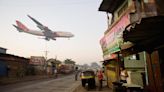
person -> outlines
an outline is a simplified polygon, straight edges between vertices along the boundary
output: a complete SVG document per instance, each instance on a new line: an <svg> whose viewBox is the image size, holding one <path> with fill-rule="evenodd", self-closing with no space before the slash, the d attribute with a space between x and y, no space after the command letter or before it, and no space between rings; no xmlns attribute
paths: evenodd
<svg viewBox="0 0 164 92"><path fill-rule="evenodd" d="M56 79L58 76L58 71L56 67L54 70L54 75Z"/></svg>
<svg viewBox="0 0 164 92"><path fill-rule="evenodd" d="M77 81L78 77L78 72L79 74L78 67L76 67L75 70L75 81Z"/></svg>
<svg viewBox="0 0 164 92"><path fill-rule="evenodd" d="M97 72L97 76L99 83L99 90L103 89L102 88L103 76L103 74L101 70L98 70Z"/></svg>
<svg viewBox="0 0 164 92"><path fill-rule="evenodd" d="M86 81L86 79L84 77L84 72L82 72L80 73L81 83L83 87L85 87Z"/></svg>
<svg viewBox="0 0 164 92"><path fill-rule="evenodd" d="M7 71L7 72L6 76L9 77L10 66L8 64L6 68L8 69L6 69Z"/></svg>
<svg viewBox="0 0 164 92"><path fill-rule="evenodd" d="M127 83L127 80L128 74L125 68L126 67L121 66L120 69L120 82L125 83Z"/></svg>
<svg viewBox="0 0 164 92"><path fill-rule="evenodd" d="M52 75L54 75L56 71L56 67L54 63L52 61L51 63L52 67L51 65L52 69Z"/></svg>

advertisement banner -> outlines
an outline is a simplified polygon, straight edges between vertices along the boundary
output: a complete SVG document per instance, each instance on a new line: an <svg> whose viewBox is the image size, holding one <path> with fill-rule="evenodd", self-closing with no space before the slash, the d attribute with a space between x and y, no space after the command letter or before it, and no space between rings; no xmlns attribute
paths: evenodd
<svg viewBox="0 0 164 92"><path fill-rule="evenodd" d="M129 14L126 14L119 19L121 20L118 20L118 22L114 24L115 25L111 27L113 28L110 28L108 33L104 35L106 36L103 37L103 39L104 40L100 41L104 43L100 45L103 47L103 53L105 58L107 54L108 57L109 55L110 54L120 51L120 45L123 44L123 39L122 35L123 37L123 32L125 28L128 24L130 24Z"/></svg>
<svg viewBox="0 0 164 92"><path fill-rule="evenodd" d="M40 56L31 56L30 60L30 64L37 65L44 65L45 63L45 58Z"/></svg>

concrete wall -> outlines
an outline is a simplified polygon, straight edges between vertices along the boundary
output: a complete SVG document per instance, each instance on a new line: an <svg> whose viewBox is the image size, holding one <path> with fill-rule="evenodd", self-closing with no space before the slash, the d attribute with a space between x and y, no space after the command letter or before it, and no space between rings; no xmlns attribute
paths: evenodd
<svg viewBox="0 0 164 92"><path fill-rule="evenodd" d="M6 53L6 51L7 49L0 47L0 53Z"/></svg>
<svg viewBox="0 0 164 92"><path fill-rule="evenodd" d="M140 52L142 53L138 53L139 57L138 61L136 58L135 60L136 56L135 55L131 55L124 58L124 64L126 68L144 68L145 67L145 63L144 52Z"/></svg>
<svg viewBox="0 0 164 92"><path fill-rule="evenodd" d="M142 73L145 73L145 61L146 63L145 59L146 61L145 57L146 59L145 54L144 52L140 52L139 54L138 52L138 56L134 55L130 55L130 56L124 58L124 63L125 67L128 71L128 75L129 77L127 79L127 83L130 84L134 84L139 85L143 87L143 81L142 77L143 79Z"/></svg>
<svg viewBox="0 0 164 92"><path fill-rule="evenodd" d="M130 84L134 84L139 85L143 87L143 81L141 73L143 72L134 72L128 71L128 75L129 77L127 79L127 83Z"/></svg>

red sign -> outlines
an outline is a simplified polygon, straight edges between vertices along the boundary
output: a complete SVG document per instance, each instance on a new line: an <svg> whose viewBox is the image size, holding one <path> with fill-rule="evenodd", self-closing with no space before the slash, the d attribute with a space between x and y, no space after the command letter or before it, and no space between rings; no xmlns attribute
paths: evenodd
<svg viewBox="0 0 164 92"><path fill-rule="evenodd" d="M31 56L30 63L30 64L39 65L44 65L45 61L45 58L44 57L36 56Z"/></svg>

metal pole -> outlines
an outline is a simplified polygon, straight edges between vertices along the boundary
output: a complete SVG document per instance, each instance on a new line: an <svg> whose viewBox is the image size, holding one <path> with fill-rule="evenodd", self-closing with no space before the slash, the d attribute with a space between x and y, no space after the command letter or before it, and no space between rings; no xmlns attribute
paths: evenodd
<svg viewBox="0 0 164 92"><path fill-rule="evenodd" d="M145 75L146 81L146 85L149 85L148 80L148 72L147 67L146 56L146 52L144 50L144 56L145 68Z"/></svg>
<svg viewBox="0 0 164 92"><path fill-rule="evenodd" d="M46 73L47 75L47 64L48 66L47 57L48 53L47 48L47 42L46 40L45 47L45 65L44 65Z"/></svg>

